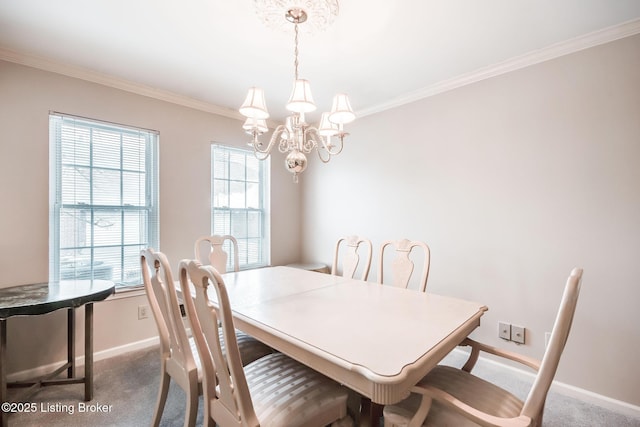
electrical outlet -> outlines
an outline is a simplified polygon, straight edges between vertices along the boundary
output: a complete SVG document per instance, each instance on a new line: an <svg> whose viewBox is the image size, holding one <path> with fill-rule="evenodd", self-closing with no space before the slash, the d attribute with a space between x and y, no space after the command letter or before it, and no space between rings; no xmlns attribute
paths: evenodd
<svg viewBox="0 0 640 427"><path fill-rule="evenodd" d="M511 328L511 340L519 344L525 344L525 328L521 326L512 325Z"/></svg>
<svg viewBox="0 0 640 427"><path fill-rule="evenodd" d="M138 306L138 319L140 320L148 318L148 316L149 306L145 305L142 305Z"/></svg>
<svg viewBox="0 0 640 427"><path fill-rule="evenodd" d="M507 340L511 340L511 326L509 323L503 322L499 322L498 325L498 336L503 339Z"/></svg>

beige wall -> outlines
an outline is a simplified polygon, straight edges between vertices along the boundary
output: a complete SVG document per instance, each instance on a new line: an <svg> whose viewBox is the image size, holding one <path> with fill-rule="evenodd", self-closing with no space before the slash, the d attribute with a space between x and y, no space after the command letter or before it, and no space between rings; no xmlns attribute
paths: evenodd
<svg viewBox="0 0 640 427"><path fill-rule="evenodd" d="M160 249L166 253L173 265L177 265L179 259L192 256L194 242L197 237L210 232L210 142L217 142L234 145L244 144L247 138L240 128L242 122L96 84L7 62L0 61L0 127L2 133L0 155L0 287L46 281L48 277L48 173L49 159L48 112L56 111L160 131ZM65 326L63 312L35 318L13 318L9 320L8 345L8 372L14 372L63 359L66 353L60 344L64 340ZM272 212L271 233L278 238L272 240L271 261L275 265L299 261L300 247L300 187L293 184L290 176L283 168L275 167L281 159L276 157L272 171ZM141 340L157 335L152 319L137 321L137 306L146 303L144 296L107 301L96 306L94 349L99 351Z"/></svg>
<svg viewBox="0 0 640 427"><path fill-rule="evenodd" d="M573 330L556 379L563 382L640 406L640 375L636 368L640 355L639 273L640 201L640 36L635 36L477 83L389 111L362 118L348 127L352 134L343 153L327 165L311 165L296 188L281 167L281 158L274 159L272 201L273 265L297 261L301 249L305 259L330 263L334 241L340 236L357 233L371 237L375 245L388 238L423 239L433 249L429 291L477 300L490 306L476 339L539 357L544 347L544 332L550 330L566 276L574 265L585 268L584 283ZM47 280L48 254L48 110L53 110L158 130L161 138L161 248L174 261L191 254L193 239L209 228L209 142L238 144L245 140L237 121L51 73L0 61L0 197L3 206L0 215L0 287ZM57 340L64 339L63 312L35 318L14 318L9 321L9 373L64 358ZM137 308L144 296L104 302L96 306L96 351L111 348L154 336L152 320L137 321ZM499 319L528 327L527 344L520 347L495 338ZM300 222L300 196L305 222Z"/></svg>
<svg viewBox="0 0 640 427"><path fill-rule="evenodd" d="M432 255L428 291L481 301L490 307L474 336L487 343L538 357L544 352L544 332L550 331L565 280L573 266L584 267L583 287L572 331L556 380L635 405L640 405L640 308L640 36L634 36L496 77L394 109L359 119L348 127L351 134L344 152L329 164L310 171L303 182L304 259L330 263L334 243L341 235L358 234L370 237L376 246L385 239L417 238L430 244ZM527 327L527 343L523 347L497 339L497 321L506 321ZM377 279L374 268L369 280Z"/></svg>

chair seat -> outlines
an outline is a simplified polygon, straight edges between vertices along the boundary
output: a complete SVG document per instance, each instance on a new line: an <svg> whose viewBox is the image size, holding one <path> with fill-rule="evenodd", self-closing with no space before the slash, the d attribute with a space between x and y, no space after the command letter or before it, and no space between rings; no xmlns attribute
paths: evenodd
<svg viewBox="0 0 640 427"><path fill-rule="evenodd" d="M244 366L262 357L274 352L273 349L251 336L241 331L236 329L236 338L240 353L242 364ZM220 342L223 352L226 352L224 340L221 325L219 331ZM193 345L192 349L197 349Z"/></svg>
<svg viewBox="0 0 640 427"><path fill-rule="evenodd" d="M346 417L346 404L348 393L344 387L311 369L280 353L272 353L247 365L244 369L255 412L262 427L270 426L297 427L325 426L336 420Z"/></svg>
<svg viewBox="0 0 640 427"><path fill-rule="evenodd" d="M236 329L236 337L240 353L243 366L247 365L254 361L274 352L274 350L260 341L249 335ZM222 338L222 333L220 330L220 335Z"/></svg>
<svg viewBox="0 0 640 427"><path fill-rule="evenodd" d="M438 388L479 410L492 415L506 418L519 417L523 404L516 396L493 384L462 370L447 366L438 366L419 382L418 386L430 385ZM420 404L422 396L412 393L408 398L398 404L386 406L384 410L385 421L394 426L407 426ZM430 410L423 426L450 426L461 427L478 425L467 418L454 411L448 410L434 400Z"/></svg>
<svg viewBox="0 0 640 427"><path fill-rule="evenodd" d="M236 330L237 339L243 365L246 365L266 355L273 353L273 349L252 337L238 330ZM198 372L198 381L202 383L202 365L194 338L190 336L189 343ZM224 343L221 337L221 344L224 349ZM219 334L222 338L222 333Z"/></svg>

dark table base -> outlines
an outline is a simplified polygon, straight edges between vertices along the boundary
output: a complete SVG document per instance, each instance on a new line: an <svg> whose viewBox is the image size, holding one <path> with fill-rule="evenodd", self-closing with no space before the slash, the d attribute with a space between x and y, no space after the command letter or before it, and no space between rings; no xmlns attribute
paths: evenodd
<svg viewBox="0 0 640 427"><path fill-rule="evenodd" d="M67 315L67 362L51 373L32 380L7 383L6 376L7 319L0 319L0 403L8 402L8 388L28 388L16 401L23 402L41 387L57 385L78 384L84 384L85 401L91 401L93 396L93 303L85 303L85 356L84 377L75 377L75 308L69 308ZM7 427L10 412L0 411L0 427ZM55 378L66 370L66 378Z"/></svg>

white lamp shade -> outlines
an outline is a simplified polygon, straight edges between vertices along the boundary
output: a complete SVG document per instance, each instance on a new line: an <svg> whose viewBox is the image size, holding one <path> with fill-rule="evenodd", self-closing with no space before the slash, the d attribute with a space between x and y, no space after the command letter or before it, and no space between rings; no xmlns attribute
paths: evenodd
<svg viewBox="0 0 640 427"><path fill-rule="evenodd" d="M334 136L338 134L339 130L337 124L333 123L329 119L329 113L324 112L326 113L322 113L320 123L318 129L318 134L322 136Z"/></svg>
<svg viewBox="0 0 640 427"><path fill-rule="evenodd" d="M343 124L352 122L356 118L355 114L352 109L347 95L343 93L335 95L331 112L329 116L329 120L334 123L339 124Z"/></svg>
<svg viewBox="0 0 640 427"><path fill-rule="evenodd" d="M250 134L255 130L260 134L267 132L268 128L264 119L247 118L243 125L243 129Z"/></svg>
<svg viewBox="0 0 640 427"><path fill-rule="evenodd" d="M264 92L261 88L251 87L244 102L238 111L246 117L263 120L268 118L269 114L266 107Z"/></svg>
<svg viewBox="0 0 640 427"><path fill-rule="evenodd" d="M302 113L315 111L316 107L311 92L309 81L302 79L296 79L294 83L292 92L288 102L286 105L286 109L293 112Z"/></svg>

